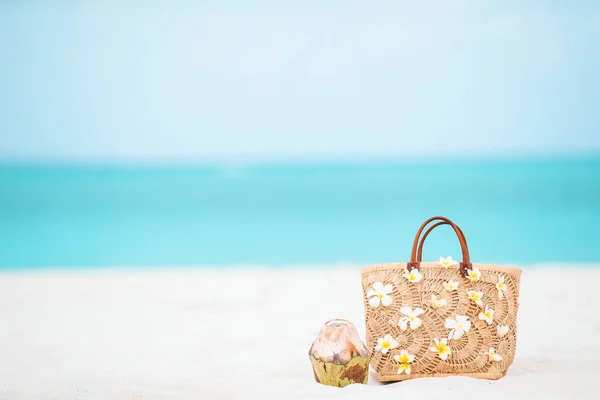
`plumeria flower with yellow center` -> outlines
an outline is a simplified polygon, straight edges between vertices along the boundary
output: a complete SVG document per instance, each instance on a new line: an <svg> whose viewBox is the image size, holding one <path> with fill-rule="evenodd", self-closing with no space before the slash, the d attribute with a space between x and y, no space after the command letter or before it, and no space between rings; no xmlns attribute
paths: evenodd
<svg viewBox="0 0 600 400"><path fill-rule="evenodd" d="M449 282L443 282L443 285L446 290L451 292L452 291L456 290L458 287L458 282L451 280L447 281Z"/></svg>
<svg viewBox="0 0 600 400"><path fill-rule="evenodd" d="M483 295L483 292L480 292L472 290L467 290L467 293L468 297L478 305L481 306L483 305L482 299Z"/></svg>
<svg viewBox="0 0 600 400"><path fill-rule="evenodd" d="M388 284L384 286L382 282L375 282L369 290L367 294L368 302L371 307L376 308L381 304L385 307L392 305L393 299L390 295L393 289L393 284Z"/></svg>
<svg viewBox="0 0 600 400"><path fill-rule="evenodd" d="M377 340L377 344L375 347L375 351L379 351L383 354L387 354L389 350L393 349L397 347L398 347L398 342L395 340L393 338L390 334L386 334L383 338L378 338Z"/></svg>
<svg viewBox="0 0 600 400"><path fill-rule="evenodd" d="M398 325L402 330L406 330L409 324L411 330L414 330L418 328L422 325L422 320L418 317L426 312L420 308L415 308L414 311L411 307L405 306L400 309L400 311L404 316L399 319Z"/></svg>
<svg viewBox="0 0 600 400"><path fill-rule="evenodd" d="M394 360L400 363L399 369L398 369L397 373L400 374L404 373L409 374L411 373L411 368L409 364L410 363L415 359L414 355L409 354L407 350L401 350L400 355L396 355L394 356Z"/></svg>
<svg viewBox="0 0 600 400"><path fill-rule="evenodd" d="M489 305L485 305L485 310L479 313L479 319L484 321L489 325L493 324L492 323L494 314L494 310L490 308L489 309Z"/></svg>
<svg viewBox="0 0 600 400"><path fill-rule="evenodd" d="M450 267L458 264L458 262L454 260L453 260L451 256L449 256L445 258L443 257L439 257L437 264L440 265L446 269L450 268Z"/></svg>
<svg viewBox="0 0 600 400"><path fill-rule="evenodd" d="M497 325L497 332L500 337L502 337L508 333L509 329L509 327L505 325Z"/></svg>
<svg viewBox="0 0 600 400"><path fill-rule="evenodd" d="M475 282L479 280L481 276L481 272L480 271L477 267L473 267L473 268L467 271L467 273L466 278L470 280L471 282Z"/></svg>
<svg viewBox="0 0 600 400"><path fill-rule="evenodd" d="M435 294L432 294L431 297L431 303L433 308L436 309L440 308L440 307L448 305L446 299L442 298L438 298Z"/></svg>
<svg viewBox="0 0 600 400"><path fill-rule="evenodd" d="M466 333L468 333L471 326L471 322L469 321L467 316L457 315L455 319L448 318L445 322L445 328L451 329L448 336L448 340L453 339L458 339Z"/></svg>
<svg viewBox="0 0 600 400"><path fill-rule="evenodd" d="M507 289L507 287L505 283L505 279L504 276L500 276L499 279L498 284L497 282L496 286L498 293L498 298L501 299L504 297L504 293Z"/></svg>
<svg viewBox="0 0 600 400"><path fill-rule="evenodd" d="M415 268L409 271L405 267L403 276L410 282L412 283L416 283L420 281L423 277L419 270Z"/></svg>
<svg viewBox="0 0 600 400"><path fill-rule="evenodd" d="M435 338L433 339L435 344L436 345L429 347L430 351L437 353L441 359L445 361L451 353L451 350L449 346L446 338L439 339Z"/></svg>
<svg viewBox="0 0 600 400"><path fill-rule="evenodd" d="M494 347L490 347L489 351L484 353L487 355L488 355L489 359L490 362L494 362L503 360L503 357L498 354L495 350Z"/></svg>

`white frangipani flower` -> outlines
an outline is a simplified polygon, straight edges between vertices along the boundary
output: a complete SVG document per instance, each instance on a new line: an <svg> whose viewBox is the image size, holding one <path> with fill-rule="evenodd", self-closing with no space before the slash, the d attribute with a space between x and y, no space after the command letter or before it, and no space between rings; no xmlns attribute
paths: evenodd
<svg viewBox="0 0 600 400"><path fill-rule="evenodd" d="M494 362L503 360L503 357L498 354L495 350L494 347L490 347L489 351L484 353L487 355L488 355L489 359L490 362Z"/></svg>
<svg viewBox="0 0 600 400"><path fill-rule="evenodd" d="M442 360L446 360L451 353L451 349L448 345L447 339L445 338L440 339L434 338L434 346L429 347L430 351L437 353Z"/></svg>
<svg viewBox="0 0 600 400"><path fill-rule="evenodd" d="M453 260L451 256L449 256L445 258L443 257L439 257L439 259L437 263L446 269L450 268L450 267L458 264L458 262L454 260Z"/></svg>
<svg viewBox="0 0 600 400"><path fill-rule="evenodd" d="M384 285L382 282L374 282L371 289L368 290L367 296L370 307L377 308L381 303L385 308L393 303L393 299L390 295L393 289L393 285L391 284Z"/></svg>
<svg viewBox="0 0 600 400"><path fill-rule="evenodd" d="M446 290L452 292L450 291L455 291L458 287L459 283L455 281L451 280L447 281L449 282L443 282L443 285L445 289Z"/></svg>
<svg viewBox="0 0 600 400"><path fill-rule="evenodd" d="M426 312L420 308L415 308L414 311L411 307L405 306L400 309L400 311L404 316L399 319L398 325L402 330L406 330L409 324L411 330L418 329L422 324L422 320L418 317Z"/></svg>
<svg viewBox="0 0 600 400"><path fill-rule="evenodd" d="M484 321L489 325L493 324L492 323L494 314L494 310L490 308L489 309L489 305L485 305L485 310L479 313L479 319Z"/></svg>
<svg viewBox="0 0 600 400"><path fill-rule="evenodd" d="M448 340L453 339L458 339L466 333L468 333L471 326L471 322L469 321L467 316L457 315L455 319L448 318L445 322L445 328L451 329L448 336Z"/></svg>
<svg viewBox="0 0 600 400"><path fill-rule="evenodd" d="M403 276L410 282L412 283L416 283L420 281L423 277L419 270L415 268L409 271L405 267Z"/></svg>
<svg viewBox="0 0 600 400"><path fill-rule="evenodd" d="M443 306L447 305L447 303L446 299L442 298L438 298L435 294L432 294L431 297L431 301L432 307L433 309L437 309Z"/></svg>
<svg viewBox="0 0 600 400"><path fill-rule="evenodd" d="M497 332L500 337L502 337L508 333L509 329L509 327L505 325L497 325Z"/></svg>
<svg viewBox="0 0 600 400"><path fill-rule="evenodd" d="M401 350L400 355L396 355L393 357L395 361L399 362L400 364L399 368L397 372L398 374L402 374L403 372L407 374L411 374L411 368L409 364L410 363L415 360L415 356L410 354L407 350Z"/></svg>
<svg viewBox="0 0 600 400"><path fill-rule="evenodd" d="M386 334L383 338L378 338L377 340L377 344L375 347L375 351L379 351L383 354L387 354L389 350L393 349L397 347L398 347L398 343L390 334Z"/></svg>
<svg viewBox="0 0 600 400"><path fill-rule="evenodd" d="M470 280L471 282L475 282L479 280L481 276L481 272L480 271L477 267L473 267L473 268L467 271L467 273L466 278Z"/></svg>
<svg viewBox="0 0 600 400"><path fill-rule="evenodd" d="M483 292L480 292L472 290L466 290L468 297L478 305L481 306L483 305L482 299L483 295Z"/></svg>
<svg viewBox="0 0 600 400"><path fill-rule="evenodd" d="M497 282L496 286L498 293L498 298L501 299L504 297L504 293L507 289L507 287L505 283L505 279L504 276L500 276L499 279L498 284Z"/></svg>

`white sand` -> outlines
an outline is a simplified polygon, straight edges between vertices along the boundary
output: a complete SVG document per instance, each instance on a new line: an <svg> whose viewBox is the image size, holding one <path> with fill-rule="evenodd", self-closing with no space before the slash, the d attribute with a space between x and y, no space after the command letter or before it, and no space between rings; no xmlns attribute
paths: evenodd
<svg viewBox="0 0 600 400"><path fill-rule="evenodd" d="M158 399L373 398L384 395L394 399L466 398L497 399L600 398L600 314L599 309L600 269L558 270L525 269L523 276L517 356L506 377L496 382L460 377L420 379L382 386L371 372L369 385L352 385L342 389L324 386L314 382L307 351L322 324L334 316L354 321L364 341L364 327L359 268L312 268L290 270L246 269L222 271L197 269L136 271L7 273L0 275L0 399Z"/></svg>

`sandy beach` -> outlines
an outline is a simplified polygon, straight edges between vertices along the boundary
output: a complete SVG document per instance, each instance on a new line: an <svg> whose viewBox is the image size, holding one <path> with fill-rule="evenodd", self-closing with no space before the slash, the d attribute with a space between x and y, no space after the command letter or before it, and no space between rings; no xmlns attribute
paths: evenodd
<svg viewBox="0 0 600 400"><path fill-rule="evenodd" d="M597 378L600 374L600 315L596 309L600 280L600 269L566 266L525 267L522 278L517 356L506 377L495 382L461 377L418 379L394 384L380 384L372 371L368 385L352 385L342 389L320 385L314 382L307 351L323 323L332 318L344 318L354 322L364 341L364 327L359 266L316 266L273 269L254 267L221 270L208 268L128 270L5 272L0 277L0 399L159 399L372 398L376 396L411 399L458 398L505 399L598 398Z"/></svg>

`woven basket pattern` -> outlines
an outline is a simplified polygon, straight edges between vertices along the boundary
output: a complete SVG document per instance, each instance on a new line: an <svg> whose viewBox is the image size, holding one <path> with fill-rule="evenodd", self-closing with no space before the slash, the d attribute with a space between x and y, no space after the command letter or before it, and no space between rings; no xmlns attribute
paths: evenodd
<svg viewBox="0 0 600 400"><path fill-rule="evenodd" d="M415 283L409 282L403 275L406 263L376 265L361 270L366 322L367 343L371 356L371 366L377 373L379 381L396 381L422 377L462 375L486 379L498 379L505 375L515 356L517 340L517 315L521 269L482 264L472 264L482 272L479 281L473 282L461 276L457 266L445 268L435 263L425 263L421 264L422 279ZM460 338L447 340L452 353L445 361L429 348L434 345L434 338L448 338L450 330L444 326L447 318L453 319L458 315L466 315L471 323L470 330ZM393 302L388 306L371 307L367 295L375 281L393 285ZM404 306L422 309L426 312L418 317L423 321L419 328L402 330L398 323L402 315L400 309ZM406 349L415 359L410 363L411 374L398 373L399 364L393 357ZM399 344L385 354L375 350L378 338L382 338L389 333ZM478 318L486 305L494 311L492 324ZM481 307L467 295L467 289L483 293ZM432 305L431 294L446 300L446 305L435 309ZM507 289L500 300L496 285L502 276ZM499 361L491 361L487 353L492 346L503 359ZM450 280L458 282L458 288L453 291L446 290L442 284ZM498 325L508 326L508 332L501 336L496 329Z"/></svg>

